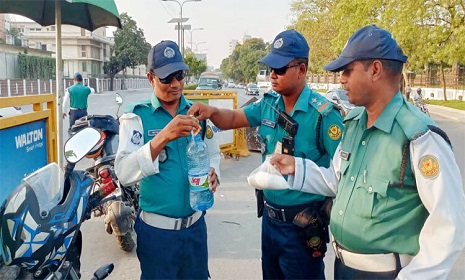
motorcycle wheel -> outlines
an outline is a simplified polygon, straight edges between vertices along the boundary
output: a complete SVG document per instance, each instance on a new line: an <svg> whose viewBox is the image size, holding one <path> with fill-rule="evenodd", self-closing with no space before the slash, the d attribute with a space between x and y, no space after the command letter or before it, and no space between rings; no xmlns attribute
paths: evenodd
<svg viewBox="0 0 465 280"><path fill-rule="evenodd" d="M136 244L134 240L134 238L132 234L132 231L128 231L124 236L116 236L119 246L121 249L127 252L131 252L135 246Z"/></svg>

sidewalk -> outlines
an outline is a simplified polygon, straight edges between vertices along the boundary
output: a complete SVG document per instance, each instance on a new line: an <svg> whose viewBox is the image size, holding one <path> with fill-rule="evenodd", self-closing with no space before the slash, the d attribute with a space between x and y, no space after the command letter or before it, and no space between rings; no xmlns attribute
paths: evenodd
<svg viewBox="0 0 465 280"><path fill-rule="evenodd" d="M465 111L442 106L428 104L428 107L430 114L434 115L438 115L444 118L445 118L460 122L465 123Z"/></svg>

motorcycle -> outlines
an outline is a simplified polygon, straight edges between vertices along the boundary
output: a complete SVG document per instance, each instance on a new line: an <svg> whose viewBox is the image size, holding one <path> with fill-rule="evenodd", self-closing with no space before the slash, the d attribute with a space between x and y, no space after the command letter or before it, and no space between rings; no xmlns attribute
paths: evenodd
<svg viewBox="0 0 465 280"><path fill-rule="evenodd" d="M64 173L56 163L50 163L24 178L21 182L8 197L0 208L0 240L4 265L19 268L16 275L8 274L9 279L42 279L55 280L80 278L80 260L82 244L82 237L80 229L83 222L91 217L92 209L106 201L98 192L91 194L94 179L86 171L74 170L75 165L91 150L100 139L100 133L92 128L85 128L67 141L64 148L67 165ZM96 270L92 279L104 279L112 272L114 265L109 263Z"/></svg>
<svg viewBox="0 0 465 280"><path fill-rule="evenodd" d="M421 101L417 101L413 104L417 107L424 113L428 116L430 116L429 110L428 109L427 104Z"/></svg>
<svg viewBox="0 0 465 280"><path fill-rule="evenodd" d="M123 186L119 181L115 173L114 166L114 162L119 141L119 129L118 112L123 102L121 97L117 92L116 99L118 109L115 117L108 115L88 115L77 120L71 129L73 133L80 130L85 127L92 127L99 130L101 134L101 140L86 156L94 161L92 166L86 170L93 175L95 179L93 192L99 192L104 196L109 195L108 202L96 208L94 211L94 217L104 216L105 226L107 233L114 235L121 249L128 252L132 251L135 246L134 231L133 227L137 211L139 210L139 185Z"/></svg>

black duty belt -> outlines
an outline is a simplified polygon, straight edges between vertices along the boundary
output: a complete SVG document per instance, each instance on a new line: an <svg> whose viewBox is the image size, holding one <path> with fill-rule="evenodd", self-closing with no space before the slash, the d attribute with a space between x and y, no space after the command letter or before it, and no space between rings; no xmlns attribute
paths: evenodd
<svg viewBox="0 0 465 280"><path fill-rule="evenodd" d="M274 206L265 201L265 210L266 210L269 217L275 220L277 220L283 222L292 223L292 220L293 222L295 216L306 208L315 205L315 207L321 206L322 202L318 201L310 203L305 205L291 206L283 208Z"/></svg>

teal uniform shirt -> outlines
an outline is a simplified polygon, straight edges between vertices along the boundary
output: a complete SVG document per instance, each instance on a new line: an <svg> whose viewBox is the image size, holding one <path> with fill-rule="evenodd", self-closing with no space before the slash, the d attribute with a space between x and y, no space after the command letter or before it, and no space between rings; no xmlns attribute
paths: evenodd
<svg viewBox="0 0 465 280"><path fill-rule="evenodd" d="M89 87L85 86L81 83L77 83L72 86L71 86L67 89L69 93L70 97L70 106L71 108L82 109L87 109L88 107L88 96L90 95L91 91Z"/></svg>
<svg viewBox="0 0 465 280"><path fill-rule="evenodd" d="M361 107L353 109L345 119L345 132L341 144L341 177L331 214L330 228L336 240L349 251L368 254L383 253L394 253L415 255L419 249L418 237L428 214L421 201L416 188L415 179L409 157L406 162L405 174L401 174L402 153L409 153L408 141L428 131L428 125L434 125L434 122L408 102L398 92L382 112L372 127L366 129L367 115L365 108Z"/></svg>
<svg viewBox="0 0 465 280"><path fill-rule="evenodd" d="M293 109L289 114L299 125L297 133L295 137L295 156L310 159L320 166L324 167L328 167L331 159L340 141L343 127L341 115L326 98L313 91L307 86L305 86L298 99ZM284 111L284 103L281 96L275 92L271 91L258 101L250 104L244 107L244 111L251 127L259 126L259 133L262 144L265 148L263 155L263 160L266 155L274 153L277 142L282 142L282 137L288 135L283 128L278 125L277 121L278 113L274 110ZM320 201L325 198L320 195L311 194L293 190L264 190L264 194L267 200L276 205L285 206L289 206L305 204L314 201ZM321 154L317 147L317 127L318 119L321 114L322 118L319 133L320 146L324 148L326 154Z"/></svg>
<svg viewBox="0 0 465 280"><path fill-rule="evenodd" d="M194 213L194 210L190 207L189 196L189 186L187 169L186 154L187 145L190 141L190 137L182 137L169 142L159 156L159 173L143 178L140 182L140 208L147 212L157 213L166 216L176 218L185 217ZM156 96L152 95L151 100L149 100L134 104L129 108L127 112L132 112L138 115L141 119L144 130L144 144L148 142L170 122L174 118L169 112L165 110ZM176 114L186 115L190 105L183 95L180 97L180 104Z"/></svg>

